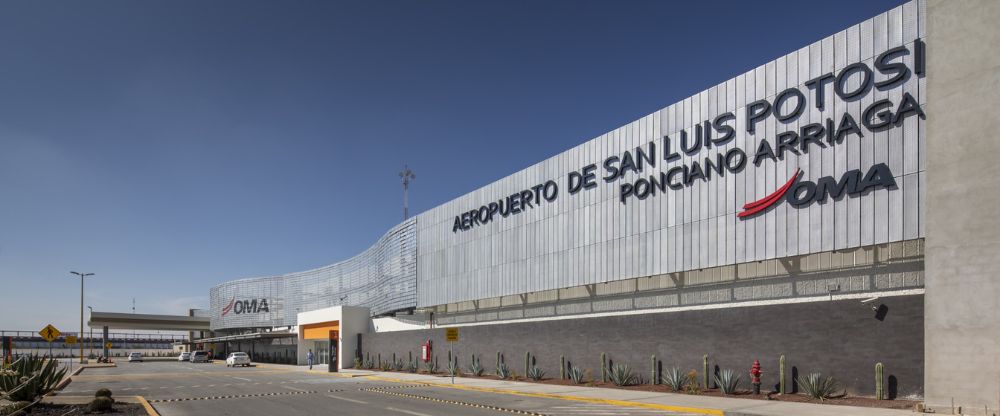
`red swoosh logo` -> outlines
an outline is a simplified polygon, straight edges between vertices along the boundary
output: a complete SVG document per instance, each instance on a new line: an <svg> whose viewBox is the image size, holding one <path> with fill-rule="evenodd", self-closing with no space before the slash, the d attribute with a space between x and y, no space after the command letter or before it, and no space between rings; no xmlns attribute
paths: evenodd
<svg viewBox="0 0 1000 416"><path fill-rule="evenodd" d="M232 300L222 309L222 316L226 316L232 309L234 305L235 301L235 295Z"/></svg>
<svg viewBox="0 0 1000 416"><path fill-rule="evenodd" d="M800 168L796 170L792 176L783 186L772 193L761 199L753 202L748 203L743 206L744 211L738 214L738 218L745 218L756 214L766 209L774 204L783 197L788 190L795 182L798 178L801 172Z"/></svg>

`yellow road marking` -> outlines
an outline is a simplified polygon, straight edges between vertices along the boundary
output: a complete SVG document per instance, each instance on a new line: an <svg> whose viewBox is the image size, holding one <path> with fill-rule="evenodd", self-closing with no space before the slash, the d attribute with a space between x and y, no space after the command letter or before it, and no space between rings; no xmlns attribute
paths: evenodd
<svg viewBox="0 0 1000 416"><path fill-rule="evenodd" d="M149 416L159 416L158 412L154 409L148 401L142 396L136 396L138 400L143 407L147 412Z"/></svg>
<svg viewBox="0 0 1000 416"><path fill-rule="evenodd" d="M679 412L683 412L719 416L724 416L724 411L717 409L713 409L655 404L621 400L605 399L546 393L532 393L513 390L496 389L492 388L446 384L399 379L377 376L372 376L367 379L400 383L412 383L417 382L431 386L457 389L462 390L514 395L528 397L544 398L610 405L624 407L634 407Z"/></svg>

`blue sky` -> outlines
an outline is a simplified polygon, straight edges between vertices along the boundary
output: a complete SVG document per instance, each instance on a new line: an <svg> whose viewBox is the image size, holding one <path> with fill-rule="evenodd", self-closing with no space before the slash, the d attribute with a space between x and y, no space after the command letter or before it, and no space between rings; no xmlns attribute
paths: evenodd
<svg viewBox="0 0 1000 416"><path fill-rule="evenodd" d="M79 283L69 270L97 273L88 283L86 303L104 311L129 311L134 296L138 313L183 313L189 307L207 306L208 287L227 280L299 271L334 262L360 252L401 219L401 188L397 174L405 162L418 174L410 193L411 213L424 211L894 6L902 1L591 1L120 1L58 2L25 0L0 3L0 230L0 329L37 329L50 322L67 331L79 326Z"/></svg>

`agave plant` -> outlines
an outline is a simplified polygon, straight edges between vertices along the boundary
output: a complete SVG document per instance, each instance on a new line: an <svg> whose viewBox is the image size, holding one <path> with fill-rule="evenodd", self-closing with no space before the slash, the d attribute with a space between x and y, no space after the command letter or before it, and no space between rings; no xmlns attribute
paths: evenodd
<svg viewBox="0 0 1000 416"><path fill-rule="evenodd" d="M501 379L506 379L512 375L508 366L505 362L501 361L497 366L496 371L496 375Z"/></svg>
<svg viewBox="0 0 1000 416"><path fill-rule="evenodd" d="M357 357L355 357L353 363L353 368L357 369L361 369L363 366L363 361L361 358Z"/></svg>
<svg viewBox="0 0 1000 416"><path fill-rule="evenodd" d="M425 369L428 373L433 374L437 373L439 371L438 360L437 362L437 357L436 355L432 358L434 359L428 360L425 364Z"/></svg>
<svg viewBox="0 0 1000 416"><path fill-rule="evenodd" d="M65 374L66 368L59 369L56 361L33 356L24 356L5 367L0 377L0 398L11 401L31 401L54 390Z"/></svg>
<svg viewBox="0 0 1000 416"><path fill-rule="evenodd" d="M669 386L673 391L678 392L683 390L688 381L687 374L678 368L673 366L662 378L662 383Z"/></svg>
<svg viewBox="0 0 1000 416"><path fill-rule="evenodd" d="M404 362L401 358L396 360L393 364L393 368L395 371L399 371L403 370L404 366Z"/></svg>
<svg viewBox="0 0 1000 416"><path fill-rule="evenodd" d="M797 377L796 381L806 394L815 399L824 400L833 396L839 388L838 384L832 376L824 377L819 373L810 373L806 378Z"/></svg>
<svg viewBox="0 0 1000 416"><path fill-rule="evenodd" d="M724 394L734 394L739 386L741 380L741 376L731 369L724 369L714 376L715 383L716 383Z"/></svg>
<svg viewBox="0 0 1000 416"><path fill-rule="evenodd" d="M585 380L584 379L584 372L581 368L577 367L571 367L568 372L570 378L574 383L579 384L583 384Z"/></svg>
<svg viewBox="0 0 1000 416"><path fill-rule="evenodd" d="M527 374L528 377L535 381L540 381L544 377L545 373L540 367L536 366L532 366L529 370Z"/></svg>
<svg viewBox="0 0 1000 416"><path fill-rule="evenodd" d="M473 355L473 361L469 368L470 373L477 377L482 376L484 369L477 358Z"/></svg>
<svg viewBox="0 0 1000 416"><path fill-rule="evenodd" d="M632 370L628 364L614 364L609 370L609 378L616 386L628 386L640 383L640 381L638 376L632 372Z"/></svg>
<svg viewBox="0 0 1000 416"><path fill-rule="evenodd" d="M411 373L416 373L418 369L418 365L416 360L410 360L407 364L406 370Z"/></svg>

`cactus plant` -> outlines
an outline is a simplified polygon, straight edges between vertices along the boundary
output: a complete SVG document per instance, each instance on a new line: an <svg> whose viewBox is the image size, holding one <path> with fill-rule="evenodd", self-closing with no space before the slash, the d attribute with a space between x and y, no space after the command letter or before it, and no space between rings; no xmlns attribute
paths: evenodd
<svg viewBox="0 0 1000 416"><path fill-rule="evenodd" d="M875 364L875 395L877 400L885 400L886 398L883 385L884 381L883 374L884 369L884 365L880 362Z"/></svg>
<svg viewBox="0 0 1000 416"><path fill-rule="evenodd" d="M531 357L530 352L526 352L525 354L524 369L524 375L528 375L530 369L530 365Z"/></svg>
<svg viewBox="0 0 1000 416"><path fill-rule="evenodd" d="M703 384L705 389L710 389L709 368L709 359L706 353L703 357Z"/></svg>
<svg viewBox="0 0 1000 416"><path fill-rule="evenodd" d="M601 355L601 378L602 382L607 382L607 362L606 353L602 352Z"/></svg>
<svg viewBox="0 0 1000 416"><path fill-rule="evenodd" d="M412 352L413 351L408 351L408 361L413 361Z"/></svg>
<svg viewBox="0 0 1000 416"><path fill-rule="evenodd" d="M659 378L660 377L657 377L656 361L656 357L655 355L651 355L651 373L650 384L653 385L658 384Z"/></svg>
<svg viewBox="0 0 1000 416"><path fill-rule="evenodd" d="M785 355L781 355L779 359L779 390L780 394L786 394L785 363Z"/></svg>
<svg viewBox="0 0 1000 416"><path fill-rule="evenodd" d="M565 356L561 355L560 358L560 379L566 379L566 367Z"/></svg>
<svg viewBox="0 0 1000 416"><path fill-rule="evenodd" d="M499 368L501 361L501 356L502 358L501 352L497 351L496 356L496 363L495 368Z"/></svg>

